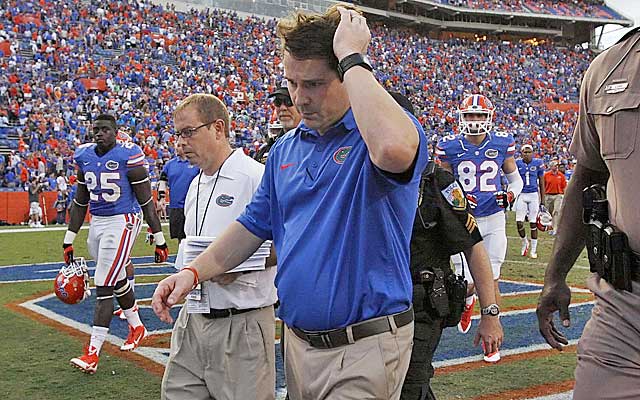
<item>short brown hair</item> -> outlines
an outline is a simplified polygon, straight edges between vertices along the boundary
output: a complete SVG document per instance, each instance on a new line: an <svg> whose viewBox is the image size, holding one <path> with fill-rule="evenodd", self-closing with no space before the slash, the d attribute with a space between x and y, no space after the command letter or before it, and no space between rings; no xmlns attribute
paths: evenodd
<svg viewBox="0 0 640 400"><path fill-rule="evenodd" d="M215 121L215 120L220 119L225 122L225 136L229 138L230 119L228 111L223 102L217 97L211 94L197 93L189 96L181 101L175 109L173 113L173 118L180 112L189 106L194 106L202 123Z"/></svg>
<svg viewBox="0 0 640 400"><path fill-rule="evenodd" d="M289 53L292 57L299 60L318 59L325 60L328 66L337 71L338 61L333 50L333 39L341 17L337 7L341 7L362 13L358 8L351 4L337 3L328 8L324 14L310 13L299 11L292 15L279 21L277 25L277 35L281 41L281 51Z"/></svg>

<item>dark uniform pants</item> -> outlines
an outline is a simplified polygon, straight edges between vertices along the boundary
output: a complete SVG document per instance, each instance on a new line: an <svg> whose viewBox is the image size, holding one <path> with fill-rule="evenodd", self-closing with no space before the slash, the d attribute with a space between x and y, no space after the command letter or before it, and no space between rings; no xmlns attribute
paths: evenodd
<svg viewBox="0 0 640 400"><path fill-rule="evenodd" d="M421 283L413 286L413 298L415 317L414 324L414 342L408 371L404 383L401 394L401 400L435 400L435 397L430 387L430 380L434 374L434 370L432 364L432 358L439 342L443 330L441 318L433 318L425 308L425 290Z"/></svg>

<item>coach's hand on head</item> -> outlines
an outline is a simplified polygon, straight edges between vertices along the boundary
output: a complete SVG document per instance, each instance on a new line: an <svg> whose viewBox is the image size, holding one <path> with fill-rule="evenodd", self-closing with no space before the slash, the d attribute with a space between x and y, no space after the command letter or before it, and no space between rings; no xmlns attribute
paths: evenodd
<svg viewBox="0 0 640 400"><path fill-rule="evenodd" d="M167 323L172 323L173 319L169 312L172 307L186 297L186 295L194 288L194 278L193 273L185 269L164 279L160 282L154 292L151 305L154 312L159 319Z"/></svg>
<svg viewBox="0 0 640 400"><path fill-rule="evenodd" d="M334 36L333 43L334 54L339 61L349 55L356 53L366 54L368 45L371 39L371 34L366 22L366 18L354 10L349 10L342 7L337 8L341 15L341 19Z"/></svg>

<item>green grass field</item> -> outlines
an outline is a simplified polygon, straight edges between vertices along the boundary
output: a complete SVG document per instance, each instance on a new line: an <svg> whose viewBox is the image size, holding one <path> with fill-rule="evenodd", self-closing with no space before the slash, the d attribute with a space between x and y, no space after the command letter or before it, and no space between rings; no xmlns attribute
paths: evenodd
<svg viewBox="0 0 640 400"><path fill-rule="evenodd" d="M52 290L52 282L26 282L22 283L0 283L0 331L3 337L0 352L0 393L3 399L98 399L102 400L121 399L149 400L159 398L160 376L146 371L133 362L120 358L117 351L103 350L98 374L86 375L68 366L68 359L78 356L87 339L85 334L71 335L6 307L10 303ZM434 389L439 399L470 399L515 390L519 390L547 383L563 382L572 379L576 353L571 351L553 352L537 357L437 374L433 382ZM65 231L44 232L30 231L0 234L0 266L8 265L61 261L61 243ZM519 239L509 239L508 255L501 274L504 279L535 282L542 282L553 239L542 232L537 261L519 257L520 243ZM582 255L567 279L571 285L583 287L588 273L586 256ZM534 307L538 295L525 295L504 299L504 308ZM76 256L88 256L86 245L87 230L81 230L74 244ZM144 243L144 232L138 238L132 256L147 256L152 254L153 248ZM507 235L511 237L518 236L510 213ZM157 277L144 277L136 280L140 282L158 281ZM172 255L177 250L177 243L170 240L169 245ZM574 295L574 300L589 300L589 295ZM531 326L531 335L538 335L537 326Z"/></svg>

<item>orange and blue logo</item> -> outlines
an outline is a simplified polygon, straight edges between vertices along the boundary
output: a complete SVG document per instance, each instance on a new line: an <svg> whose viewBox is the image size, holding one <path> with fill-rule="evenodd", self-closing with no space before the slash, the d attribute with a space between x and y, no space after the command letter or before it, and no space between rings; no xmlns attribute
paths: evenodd
<svg viewBox="0 0 640 400"><path fill-rule="evenodd" d="M345 147L341 147L334 152L333 157L334 162L335 162L340 165L344 163L346 159L352 148L352 146L343 146Z"/></svg>

